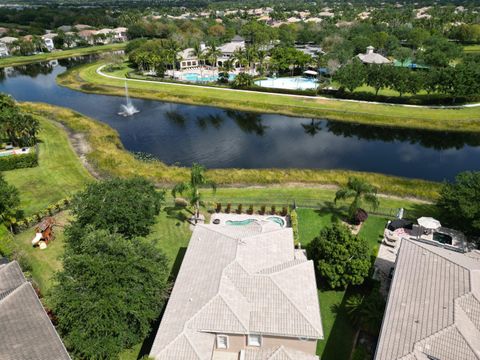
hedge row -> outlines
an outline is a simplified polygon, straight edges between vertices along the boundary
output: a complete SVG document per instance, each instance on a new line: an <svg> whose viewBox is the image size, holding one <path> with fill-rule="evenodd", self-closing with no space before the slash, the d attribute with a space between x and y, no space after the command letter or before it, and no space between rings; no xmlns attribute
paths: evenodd
<svg viewBox="0 0 480 360"><path fill-rule="evenodd" d="M0 171L5 171L23 168L29 168L38 166L38 160L37 156L35 152L32 152L27 154L17 155L6 156L0 157Z"/></svg>

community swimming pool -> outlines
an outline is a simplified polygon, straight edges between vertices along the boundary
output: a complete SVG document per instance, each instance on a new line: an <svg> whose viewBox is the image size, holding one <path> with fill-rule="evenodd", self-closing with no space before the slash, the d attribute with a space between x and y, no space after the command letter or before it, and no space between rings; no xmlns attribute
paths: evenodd
<svg viewBox="0 0 480 360"><path fill-rule="evenodd" d="M210 82L214 82L218 80L218 75L203 75L196 73L187 73L182 75L181 74L181 78L186 81L193 82L201 82L205 83ZM229 74L229 81L231 81L235 78L235 74Z"/></svg>
<svg viewBox="0 0 480 360"><path fill-rule="evenodd" d="M268 78L263 80L259 80L255 81L255 84L262 87L283 89L302 90L307 90L316 89L318 85L318 81L314 78L298 77L281 77L279 78Z"/></svg>

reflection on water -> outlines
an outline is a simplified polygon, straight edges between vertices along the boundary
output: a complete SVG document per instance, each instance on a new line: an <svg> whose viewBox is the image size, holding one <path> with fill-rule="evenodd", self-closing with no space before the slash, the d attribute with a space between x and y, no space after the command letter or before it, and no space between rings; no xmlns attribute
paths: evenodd
<svg viewBox="0 0 480 360"><path fill-rule="evenodd" d="M85 94L57 86L54 78L68 67L87 62L96 57L88 57L10 68L0 71L0 91L11 93L19 100L40 101L71 108L108 124L117 130L126 148L132 151L152 154L166 163L188 165L196 161L212 168L271 168L339 168L377 172L409 177L415 177L435 180L450 179L457 173L464 170L480 170L480 139L478 135L456 133L434 132L376 127L315 119L297 118L278 115L253 113L215 108L133 99L133 104L142 111L131 118L120 117L117 113L124 98Z"/></svg>

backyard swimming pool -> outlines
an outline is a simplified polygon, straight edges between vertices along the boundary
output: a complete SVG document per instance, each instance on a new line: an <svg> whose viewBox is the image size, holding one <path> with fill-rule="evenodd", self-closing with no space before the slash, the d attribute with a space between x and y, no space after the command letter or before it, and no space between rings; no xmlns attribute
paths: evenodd
<svg viewBox="0 0 480 360"><path fill-rule="evenodd" d="M309 90L316 89L318 85L318 81L314 78L296 77L282 77L278 78L268 78L264 80L259 80L255 81L255 84L262 87L273 88L285 89L300 90Z"/></svg>

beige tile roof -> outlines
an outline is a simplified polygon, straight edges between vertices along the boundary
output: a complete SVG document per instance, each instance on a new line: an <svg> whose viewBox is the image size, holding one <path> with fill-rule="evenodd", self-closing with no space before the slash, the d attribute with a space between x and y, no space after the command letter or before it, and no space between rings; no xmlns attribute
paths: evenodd
<svg viewBox="0 0 480 360"><path fill-rule="evenodd" d="M429 356L443 360L480 360L480 262L464 254L422 243L404 239L401 244L395 268L395 272L384 317L376 353L375 360L391 360L400 359L405 360L424 359Z"/></svg>
<svg viewBox="0 0 480 360"><path fill-rule="evenodd" d="M229 333L238 334L259 333L267 335L302 337L317 339L323 336L313 263L305 259L296 259L292 230L278 227L260 227L253 225L242 226L197 225L194 231L157 334L150 354L157 359L211 359L215 337L212 333Z"/></svg>
<svg viewBox="0 0 480 360"><path fill-rule="evenodd" d="M5 360L70 360L69 356L37 296L32 286L25 279L18 263L14 261L6 265L0 265L0 359Z"/></svg>
<svg viewBox="0 0 480 360"><path fill-rule="evenodd" d="M279 347L266 349L255 350L257 349L246 349L245 354L244 360L319 360L318 356L313 355L309 354L282 346Z"/></svg>

